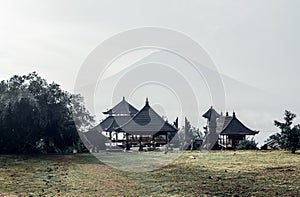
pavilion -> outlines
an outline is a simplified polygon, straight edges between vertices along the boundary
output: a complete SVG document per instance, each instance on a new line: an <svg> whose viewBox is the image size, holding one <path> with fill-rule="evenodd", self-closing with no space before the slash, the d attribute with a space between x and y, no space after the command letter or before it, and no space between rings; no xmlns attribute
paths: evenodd
<svg viewBox="0 0 300 197"><path fill-rule="evenodd" d="M112 108L102 113L109 116L103 120L100 124L95 127L95 129L101 132L102 131L106 132L106 136L107 134L109 140L116 143L124 141L123 136L120 140L119 137L119 132L116 131L116 128L118 128L122 125L129 121L138 111L137 109L130 104L125 100L124 96L121 102L120 102Z"/></svg>
<svg viewBox="0 0 300 197"><path fill-rule="evenodd" d="M144 107L129 120L129 121L115 130L118 132L124 132L126 136L126 145L127 149L132 145L136 145L142 141L145 145L151 144L151 141L155 141L157 145L161 145L166 144L170 141L169 136L170 135L174 136L178 131L176 127L170 124L159 115L153 109L149 104L148 98L147 97Z"/></svg>
<svg viewBox="0 0 300 197"><path fill-rule="evenodd" d="M148 97L146 100L145 106L139 111L125 100L125 97L123 97L122 101L112 108L102 113L108 115L103 121L87 133L92 142L94 141L93 136L97 136L97 132L102 135L102 132L106 133L106 138L117 146L126 147L128 150L130 146L134 146L142 143L145 145L150 145L154 140L156 143L156 145L160 145L167 144L172 136L174 136L178 130L178 120L174 122L174 126L170 124L166 121L158 114L153 110L149 104Z"/></svg>
<svg viewBox="0 0 300 197"><path fill-rule="evenodd" d="M228 111L224 117L222 113L221 114L217 113L215 109L212 107L202 116L208 120L207 133L207 138L205 143L204 143L207 147L205 148L212 148L216 147L216 145L222 148L229 149L236 149L237 146L241 140L245 140L247 135L255 135L259 133L259 131L255 131L250 129L243 124L236 116L235 112L234 111L232 116L229 116Z"/></svg>

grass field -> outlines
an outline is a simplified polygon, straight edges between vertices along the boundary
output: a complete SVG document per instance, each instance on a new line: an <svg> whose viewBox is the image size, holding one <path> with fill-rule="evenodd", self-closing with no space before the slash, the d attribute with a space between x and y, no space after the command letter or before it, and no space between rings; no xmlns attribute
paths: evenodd
<svg viewBox="0 0 300 197"><path fill-rule="evenodd" d="M20 156L4 155L0 156L0 196L300 196L300 154L293 155L287 152L281 151L266 152L260 151L227 151L223 152L217 151L212 151L207 154L201 154L198 152L186 152L169 165L155 171L138 173L122 171L113 168L103 164L89 154L65 155L25 156Z"/></svg>

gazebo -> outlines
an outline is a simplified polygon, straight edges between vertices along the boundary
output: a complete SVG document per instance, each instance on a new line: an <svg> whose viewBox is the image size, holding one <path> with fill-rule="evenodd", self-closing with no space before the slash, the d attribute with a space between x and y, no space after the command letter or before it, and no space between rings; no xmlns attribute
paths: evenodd
<svg viewBox="0 0 300 197"><path fill-rule="evenodd" d="M146 145L151 143L151 141L155 141L157 145L162 145L168 143L170 139L167 135L177 133L178 129L171 125L158 114L157 114L149 104L148 97L146 100L145 106L128 121L128 122L116 129L117 132L122 132L126 133L126 146L128 150L131 145L135 145L142 142Z"/></svg>
<svg viewBox="0 0 300 197"><path fill-rule="evenodd" d="M221 119L225 119L223 128L220 133L219 144L221 146L230 149L235 149L241 140L245 140L247 135L255 135L259 133L259 131L255 131L250 129L247 127L236 117L235 112L233 112L233 116L232 117L227 115L227 116L221 118L219 118L218 122L222 124L223 120Z"/></svg>
<svg viewBox="0 0 300 197"><path fill-rule="evenodd" d="M137 109L130 104L125 100L124 96L121 102L120 102L112 108L102 113L109 116L103 120L100 124L95 127L95 129L99 131L103 131L107 134L109 139L113 142L121 142L125 139L119 139L118 136L119 136L117 131L116 133L116 129L130 120L138 111Z"/></svg>
<svg viewBox="0 0 300 197"><path fill-rule="evenodd" d="M245 140L247 135L255 135L259 133L259 131L255 131L250 129L241 122L236 116L235 112L234 111L232 116L229 116L228 112L224 117L222 113L221 114L217 113L215 109L212 107L202 116L208 120L207 135L206 140L204 144L208 147L205 147L209 149L216 147L214 146L217 145L220 147L228 149L236 149L236 147L239 143L241 140Z"/></svg>

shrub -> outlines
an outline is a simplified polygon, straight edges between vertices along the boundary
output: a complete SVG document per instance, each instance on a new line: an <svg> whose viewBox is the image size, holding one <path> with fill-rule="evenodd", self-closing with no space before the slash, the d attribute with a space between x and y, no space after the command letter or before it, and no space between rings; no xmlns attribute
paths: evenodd
<svg viewBox="0 0 300 197"><path fill-rule="evenodd" d="M250 139L252 140L244 140L240 141L237 147L237 150L255 150L259 149L257 147L258 142L257 144L254 139Z"/></svg>

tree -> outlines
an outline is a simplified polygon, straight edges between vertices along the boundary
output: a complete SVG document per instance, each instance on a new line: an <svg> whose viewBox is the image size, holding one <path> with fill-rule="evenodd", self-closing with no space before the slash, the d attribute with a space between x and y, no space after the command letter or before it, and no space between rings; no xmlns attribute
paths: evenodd
<svg viewBox="0 0 300 197"><path fill-rule="evenodd" d="M175 138L173 141L175 144L179 144L181 150L194 149L194 144L195 140L203 140L204 136L204 135L200 130L199 128L193 127L187 118L185 118L185 122L184 126L179 130L176 140Z"/></svg>
<svg viewBox="0 0 300 197"><path fill-rule="evenodd" d="M285 123L284 121L283 123L276 120L274 122L275 126L279 128L281 131L281 133L277 133L269 137L272 139L275 139L280 145L283 149L289 150L293 153L295 153L298 147L299 149L300 145L300 125L293 125L293 121L296 116L296 115L291 112L286 110L284 116Z"/></svg>
<svg viewBox="0 0 300 197"><path fill-rule="evenodd" d="M193 127L192 126L191 130L193 137L194 140L204 140L204 137L205 135L199 128Z"/></svg>
<svg viewBox="0 0 300 197"><path fill-rule="evenodd" d="M79 152L82 145L75 126L79 124L79 128L86 128L91 127L91 123L93 122L93 118L86 109L83 104L83 98L79 95L74 95L61 89L59 85L55 83L48 84L46 80L41 78L37 73L34 72L23 76L14 75L10 80L0 82L0 153L29 153L42 152L46 153L51 152L55 153L68 152L76 148ZM73 113L79 118L73 120Z"/></svg>

